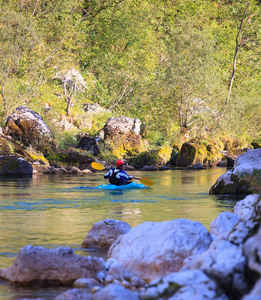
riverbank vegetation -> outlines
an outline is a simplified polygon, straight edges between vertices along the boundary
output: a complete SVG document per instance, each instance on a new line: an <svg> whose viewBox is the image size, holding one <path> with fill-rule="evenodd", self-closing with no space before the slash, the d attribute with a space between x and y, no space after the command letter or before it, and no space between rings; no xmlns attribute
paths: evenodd
<svg viewBox="0 0 261 300"><path fill-rule="evenodd" d="M143 137L153 146L181 144L196 137L202 140L210 139L240 147L247 147L253 142L260 142L261 114L260 98L261 90L260 78L261 65L260 60L261 44L261 2L252 0L247 1L219 0L180 0L174 1L164 0L59 0L55 1L39 0L2 0L0 11L0 38L1 42L0 61L0 112L2 125L15 108L23 104L34 110L42 116L63 147L72 145L75 141L74 136L82 131L96 137L109 117L123 115L134 118L139 118L142 122ZM57 75L72 69L79 71L86 85L81 86L60 80ZM86 103L97 104L108 110L97 115L92 115L83 108ZM57 125L63 122L70 125L66 130Z"/></svg>

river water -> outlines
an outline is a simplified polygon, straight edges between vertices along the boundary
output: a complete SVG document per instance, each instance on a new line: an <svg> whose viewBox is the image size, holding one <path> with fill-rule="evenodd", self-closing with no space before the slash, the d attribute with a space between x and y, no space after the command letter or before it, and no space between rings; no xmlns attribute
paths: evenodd
<svg viewBox="0 0 261 300"><path fill-rule="evenodd" d="M103 178L103 172L98 172L91 176L34 175L33 179L10 179L0 178L0 268L6 268L11 266L19 250L26 245L38 245L49 248L54 248L60 246L72 247L77 254L99 256L106 258L104 253L100 253L92 249L82 249L81 244L84 238L94 223L107 218L122 220L134 227L145 221L157 221L157 222L182 218L199 221L209 229L210 224L221 211L232 211L235 203L242 198L209 195L209 189L216 181L218 177L228 171L223 168L212 168L204 170L179 170L175 169L166 171L150 172L133 171L128 173L136 177L153 179L154 184L151 188L140 190L110 191L94 189L99 185L106 182ZM13 287L0 280L0 300L42 297L47 300L53 300L57 295L66 290L65 288L56 288L34 289Z"/></svg>

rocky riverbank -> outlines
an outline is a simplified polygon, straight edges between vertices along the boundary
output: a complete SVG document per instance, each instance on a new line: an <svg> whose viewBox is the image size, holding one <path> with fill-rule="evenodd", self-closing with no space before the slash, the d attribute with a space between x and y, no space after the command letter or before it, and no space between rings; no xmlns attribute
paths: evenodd
<svg viewBox="0 0 261 300"><path fill-rule="evenodd" d="M260 226L261 200L259 194L252 194L237 203L234 208L234 212L223 212L211 223L209 232L200 222L183 219L178 219L162 222L146 222L132 228L126 223L118 220L107 219L94 224L85 237L82 244L84 248L93 247L107 249L108 259L89 257L84 257L74 254L71 248L64 248L48 249L41 247L28 245L22 248L11 267L0 270L0 278L13 285L26 286L67 286L69 290L58 296L55 300L68 299L74 300L85 299L141 299L220 299L245 300L260 299L261 254L260 249L261 230Z"/></svg>
<svg viewBox="0 0 261 300"><path fill-rule="evenodd" d="M64 150L60 148L53 134L41 116L25 106L19 106L7 119L0 136L0 175L9 176L31 177L35 174L73 174L92 175L95 170L90 166L92 162L100 162L108 168L112 166L119 157L123 157L128 164L128 170L133 169L152 171L165 170L170 167L198 169L227 165L235 168L225 173L210 190L210 194L224 194L249 193L251 179L240 175L244 172L251 176L254 170L260 170L260 149L236 149L228 151L223 151L227 146L209 141L202 142L200 138L184 142L181 147L160 147L149 151L149 145L142 138L140 120L126 117L117 117L109 118L100 133L99 138L94 138L84 134L80 135L77 147L68 147ZM102 150L104 147L109 151L110 155L105 155ZM246 167L246 161L251 162L251 167Z"/></svg>

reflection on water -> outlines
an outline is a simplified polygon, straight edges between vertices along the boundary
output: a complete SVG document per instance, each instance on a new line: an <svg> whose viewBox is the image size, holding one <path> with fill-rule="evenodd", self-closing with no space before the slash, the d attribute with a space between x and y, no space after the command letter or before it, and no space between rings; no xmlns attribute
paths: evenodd
<svg viewBox="0 0 261 300"><path fill-rule="evenodd" d="M82 249L81 244L84 238L94 223L107 218L117 219L127 222L132 227L146 221L162 221L183 218L199 221L208 228L211 222L221 211L231 211L236 202L239 198L234 197L209 195L209 190L219 176L225 173L226 169L217 168L206 170L173 170L161 172L129 172L132 176L151 178L155 183L150 189L140 190L125 190L113 191L94 189L105 182L103 178L103 173L97 173L93 176L86 177L82 176L76 177L54 175L50 176L45 175L35 176L31 179L8 179L0 178L0 268L5 268L11 266L20 248L29 244L53 248L59 246L71 246L77 254L106 257L104 252L98 252L93 249ZM19 299L31 296L40 297L47 299L53 299L62 289L27 289L11 287L0 281L0 299Z"/></svg>

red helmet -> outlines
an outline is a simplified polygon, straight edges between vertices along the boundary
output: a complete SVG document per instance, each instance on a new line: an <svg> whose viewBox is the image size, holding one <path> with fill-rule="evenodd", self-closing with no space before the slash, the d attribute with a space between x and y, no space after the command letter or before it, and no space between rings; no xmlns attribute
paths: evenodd
<svg viewBox="0 0 261 300"><path fill-rule="evenodd" d="M116 166L119 167L123 165L124 163L124 161L123 160L119 160L116 162Z"/></svg>

